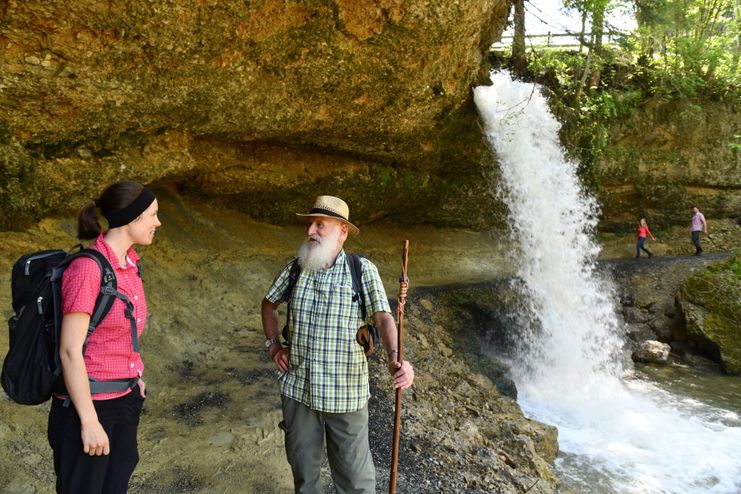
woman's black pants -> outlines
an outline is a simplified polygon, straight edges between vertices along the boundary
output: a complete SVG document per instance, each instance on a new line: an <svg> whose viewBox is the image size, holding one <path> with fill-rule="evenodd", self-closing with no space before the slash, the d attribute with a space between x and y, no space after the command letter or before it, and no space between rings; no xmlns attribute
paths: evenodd
<svg viewBox="0 0 741 494"><path fill-rule="evenodd" d="M80 419L72 403L64 407L64 400L53 397L48 424L48 439L53 451L54 465L57 479L55 491L59 494L126 494L128 487L128 483L138 461L137 429L144 399L140 396L138 385L128 394L122 397L110 400L94 400L94 405L100 422L108 436L110 445L110 455L92 456L84 453L82 444Z"/></svg>

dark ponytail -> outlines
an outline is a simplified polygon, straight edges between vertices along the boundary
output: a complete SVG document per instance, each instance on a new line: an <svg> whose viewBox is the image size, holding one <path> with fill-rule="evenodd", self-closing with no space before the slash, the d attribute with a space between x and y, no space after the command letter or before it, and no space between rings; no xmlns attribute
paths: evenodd
<svg viewBox="0 0 741 494"><path fill-rule="evenodd" d="M95 201L91 201L81 208L78 213L78 238L83 239L94 239L101 233L102 229L96 214L96 205Z"/></svg>
<svg viewBox="0 0 741 494"><path fill-rule="evenodd" d="M105 218L131 204L137 198L145 187L137 182L123 181L109 185L95 201L91 201L81 208L78 213L78 238L83 239L94 239L102 232L102 228L98 219L95 208L99 208Z"/></svg>

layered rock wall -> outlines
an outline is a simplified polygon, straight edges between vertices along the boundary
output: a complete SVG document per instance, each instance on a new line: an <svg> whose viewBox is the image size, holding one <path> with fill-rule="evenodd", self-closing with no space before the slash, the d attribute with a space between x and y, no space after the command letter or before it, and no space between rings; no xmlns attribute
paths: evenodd
<svg viewBox="0 0 741 494"><path fill-rule="evenodd" d="M206 197L220 197L262 219L285 220L284 204L301 193L337 192L364 206L356 216L360 222L395 213L401 221L437 221L480 226L488 221L486 213L463 214L477 205L491 206L482 177L482 163L491 159L477 131L475 115L470 106L470 87L479 72L483 52L502 31L509 3L504 0L405 0L254 0L243 2L212 0L133 1L122 3L102 1L8 1L0 4L0 209L7 213L0 226L19 228L48 214L78 207L77 196L97 194L101 183L128 177L145 182L171 181ZM374 197L371 208L365 195Z"/></svg>
<svg viewBox="0 0 741 494"><path fill-rule="evenodd" d="M598 196L603 209L603 228L620 230L628 225L632 228L644 215L655 228L689 223L691 206L698 206L710 220L722 218L738 218L741 211L741 154L738 150L738 130L741 126L741 116L737 103L706 100L695 104L687 101L667 101L656 98L646 102L625 118L616 118L610 130L610 142L596 171L599 187Z"/></svg>

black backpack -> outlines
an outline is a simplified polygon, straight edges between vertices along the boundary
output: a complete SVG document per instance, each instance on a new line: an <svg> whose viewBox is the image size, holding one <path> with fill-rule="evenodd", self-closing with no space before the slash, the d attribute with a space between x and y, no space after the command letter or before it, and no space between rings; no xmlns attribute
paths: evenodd
<svg viewBox="0 0 741 494"><path fill-rule="evenodd" d="M367 323L359 328L355 338L363 348L366 356L371 356L374 351L374 347L378 344L379 336L378 330L373 324L368 324L366 320L367 316L365 301L362 290L362 274L361 255L356 254L346 255L346 262L350 270L352 279L353 302L359 302L363 321ZM301 271L297 258L294 258L291 263L288 284L282 300L290 305L291 298ZM290 306L289 308L286 323L282 331L283 340L288 344L288 328L290 317Z"/></svg>
<svg viewBox="0 0 741 494"><path fill-rule="evenodd" d="M62 274L74 259L85 256L96 261L101 271L100 291L96 301L83 347L83 355L90 335L109 312L116 298L122 299L126 304L125 315L131 322L133 351L139 352L133 303L124 295L118 291L115 272L106 257L100 251L90 248L84 249L78 244L78 251L49 250L31 253L21 257L14 265L11 279L12 303L15 313L9 320L9 349L4 361L0 377L3 388L10 398L17 403L32 405L43 403L51 397L52 391L65 394L59 351L59 338L62 318L61 299L61 288ZM91 378L91 393L117 392L133 387L137 380L96 381Z"/></svg>

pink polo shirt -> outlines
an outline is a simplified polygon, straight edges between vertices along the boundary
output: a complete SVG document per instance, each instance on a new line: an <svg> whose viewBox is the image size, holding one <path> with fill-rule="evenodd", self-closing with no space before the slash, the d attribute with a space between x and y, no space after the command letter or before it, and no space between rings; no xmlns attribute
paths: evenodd
<svg viewBox="0 0 741 494"><path fill-rule="evenodd" d="M691 225L691 231L703 231L703 222L705 221L705 217L702 213L698 212L699 213L694 214L692 218Z"/></svg>
<svg viewBox="0 0 741 494"><path fill-rule="evenodd" d="M140 354L133 351L130 322L123 313L126 305L122 300L116 299L110 311L97 327L88 340L84 358L88 375L100 381L138 377L142 375L144 367ZM92 313L99 292L101 272L95 260L83 257L75 260L65 271L62 278L62 309L64 314L76 312ZM137 324L137 333L141 337L147 318L147 307L141 279L136 265L140 256L132 249L128 250L126 267L121 265L112 249L104 240L102 233L92 246L104 254L114 268L117 278L118 290L129 298L134 305L134 314ZM94 400L112 399L128 394L130 390L117 393L104 393L92 395Z"/></svg>

